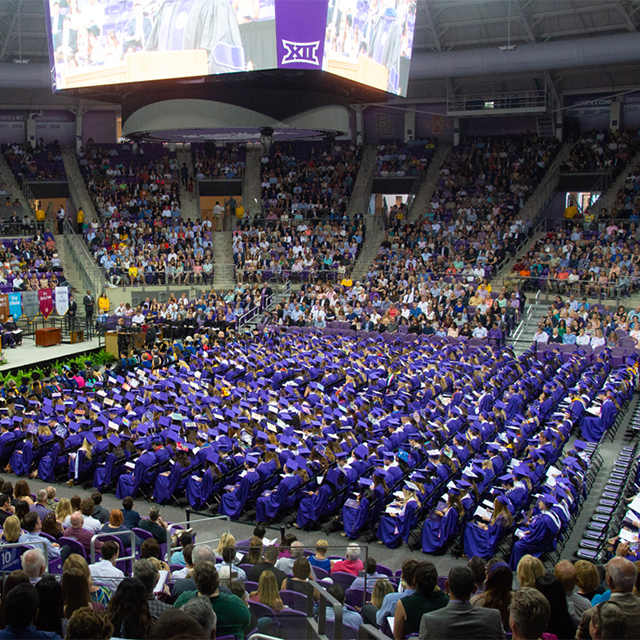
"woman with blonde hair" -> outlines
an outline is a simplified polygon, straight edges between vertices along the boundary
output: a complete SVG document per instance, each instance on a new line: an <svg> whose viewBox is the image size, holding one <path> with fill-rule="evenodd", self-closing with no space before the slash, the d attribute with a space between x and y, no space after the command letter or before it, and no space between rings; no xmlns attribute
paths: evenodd
<svg viewBox="0 0 640 640"><path fill-rule="evenodd" d="M535 585L537 578L545 574L545 568L541 561L537 558L529 554L525 554L521 559L517 566L517 571L516 571L519 587L519 588L528 587L535 588Z"/></svg>
<svg viewBox="0 0 640 640"><path fill-rule="evenodd" d="M7 517L4 523L3 527L2 540L8 543L13 543L17 542L21 534L21 525L20 521L18 517L14 515Z"/></svg>
<svg viewBox="0 0 640 640"><path fill-rule="evenodd" d="M578 594L591 601L595 595L600 595L606 591L601 584L601 579L598 569L594 563L586 560L579 560L574 564L576 571L576 582L578 589Z"/></svg>
<svg viewBox="0 0 640 640"><path fill-rule="evenodd" d="M265 570L260 575L258 586L257 590L250 593L248 598L252 601L260 603L270 607L277 612L284 610L284 605L280 596L275 575L271 570Z"/></svg>
<svg viewBox="0 0 640 640"><path fill-rule="evenodd" d="M395 591L394 587L389 580L382 578L375 581L372 593L370 603L365 604L361 612L365 624L371 624L377 627L376 616L377 612L381 608L383 600L386 595Z"/></svg>
<svg viewBox="0 0 640 640"><path fill-rule="evenodd" d="M235 537L231 534L226 532L221 534L218 546L216 550L216 555L222 557L222 551L227 547L231 546L235 546Z"/></svg>
<svg viewBox="0 0 640 640"><path fill-rule="evenodd" d="M324 539L321 539L316 542L316 548L315 546L316 554L313 556L309 556L308 559L309 563L315 567L318 567L330 573L333 562L329 559L325 557L328 551L329 545L328 541Z"/></svg>
<svg viewBox="0 0 640 640"><path fill-rule="evenodd" d="M56 519L59 524L63 524L66 519L73 513L73 511L70 500L67 498L60 498L55 511Z"/></svg>
<svg viewBox="0 0 640 640"><path fill-rule="evenodd" d="M91 601L99 604L106 608L112 595L111 590L103 586L97 586L93 584L92 577L86 560L78 554L71 554L64 563L63 568L63 574L72 569L80 570L85 577Z"/></svg>

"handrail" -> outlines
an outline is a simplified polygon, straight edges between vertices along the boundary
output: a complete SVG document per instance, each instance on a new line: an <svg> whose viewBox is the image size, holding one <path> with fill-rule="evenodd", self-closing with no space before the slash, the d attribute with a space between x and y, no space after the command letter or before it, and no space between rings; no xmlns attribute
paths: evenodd
<svg viewBox="0 0 640 640"><path fill-rule="evenodd" d="M521 320L516 329L513 335L513 338L509 339L510 342L515 342L519 340L520 335L524 332L524 328L529 322L533 314L533 310L537 310L540 302L541 292L539 289L536 295L535 303L529 306L525 318Z"/></svg>
<svg viewBox="0 0 640 640"><path fill-rule="evenodd" d="M187 519L186 521L167 524L166 533L166 561L169 565L172 552L171 540L172 530L181 530L177 528L187 525L190 529L194 523L209 522L216 520L222 520L226 521L227 527L226 533L230 533L230 517L226 515L222 515L199 518L193 520L189 518L190 512L187 512ZM201 545L219 542L220 538L213 538L210 540L198 541L197 545Z"/></svg>
<svg viewBox="0 0 640 640"><path fill-rule="evenodd" d="M97 265L89 253L85 244L78 237L72 227L68 219L63 220L63 231L65 240L71 256L83 280L85 287L90 290L96 299L104 290L105 283L101 269Z"/></svg>
<svg viewBox="0 0 640 640"><path fill-rule="evenodd" d="M337 599L330 595L323 585L314 580L309 579L308 583L318 592L320 596L318 604L318 618L317 622L313 619L314 605L314 598L310 597L307 598L307 619L308 627L319 636L326 636L326 613L327 603L331 606L334 612L334 640L342 640L343 616L343 606Z"/></svg>
<svg viewBox="0 0 640 640"><path fill-rule="evenodd" d="M90 543L90 550L91 564L96 563L96 550L95 546L98 538L110 536L115 536L120 537L129 534L130 536L130 545L131 555L122 557L118 556L118 560L129 561L127 560L136 561L136 534L130 530L131 531L104 532L100 532L92 536Z"/></svg>
<svg viewBox="0 0 640 640"><path fill-rule="evenodd" d="M31 540L33 541L18 542L12 543L0 542L0 572L2 567L6 564L1 554L4 549L14 548L21 547L30 547L40 545L42 546L43 553L48 564L49 563L47 547L48 540L37 541Z"/></svg>

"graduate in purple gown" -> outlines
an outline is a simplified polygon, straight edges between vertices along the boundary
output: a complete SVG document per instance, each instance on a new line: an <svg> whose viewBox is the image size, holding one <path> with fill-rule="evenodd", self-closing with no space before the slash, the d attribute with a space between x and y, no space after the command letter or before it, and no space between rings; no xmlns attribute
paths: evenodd
<svg viewBox="0 0 640 640"><path fill-rule="evenodd" d="M395 548L399 546L402 541L407 541L412 529L416 524L417 514L420 504L415 492L419 488L413 483L408 481L402 491L402 499L398 495L396 500L386 507L386 513L382 515L376 534L379 540L389 548Z"/></svg>
<svg viewBox="0 0 640 640"><path fill-rule="evenodd" d="M229 488L222 496L218 513L222 515L227 515L234 520L239 518L245 506L252 485L260 480L260 476L255 468L258 463L258 459L254 456L249 455L245 457L244 469L234 486Z"/></svg>
<svg viewBox="0 0 640 640"><path fill-rule="evenodd" d="M256 501L256 522L266 522L276 518L281 508L287 506L291 506L295 501L295 496L293 492L302 484L302 479L301 475L297 474L298 465L295 459L288 459L285 464L284 470L285 472L275 490L269 490L264 492Z"/></svg>
<svg viewBox="0 0 640 640"><path fill-rule="evenodd" d="M334 492L339 491L346 481L346 476L336 468L332 468L326 473L322 482L316 491L309 491L301 499L299 503L295 526L297 528L308 528L319 521L325 512L332 499Z"/></svg>
<svg viewBox="0 0 640 640"><path fill-rule="evenodd" d="M600 416L594 416L587 410L582 421L582 438L590 442L598 442L607 430L614 422L618 409L613 398L613 394L609 391L606 395L601 396L602 403L600 407Z"/></svg>
<svg viewBox="0 0 640 640"><path fill-rule="evenodd" d="M464 509L460 497L460 490L455 487L451 487L448 491L448 496L446 504L443 504L441 508L436 508L425 521L422 533L422 551L425 553L433 553L442 549L453 535L458 531L459 519L464 513Z"/></svg>
<svg viewBox="0 0 640 640"><path fill-rule="evenodd" d="M18 445L18 447L12 454L8 465L17 476L26 476L29 472L33 461L34 449L32 438L35 437L31 434L28 434L22 445Z"/></svg>
<svg viewBox="0 0 640 640"><path fill-rule="evenodd" d="M171 461L169 470L159 473L156 477L152 499L161 504L167 504L176 490L181 477L184 472L191 467L192 463L185 451L178 450ZM180 445L175 446L180 447Z"/></svg>
<svg viewBox="0 0 640 640"><path fill-rule="evenodd" d="M210 501L216 485L222 475L218 465L220 458L218 452L213 449L213 447L208 447L206 454L206 468L204 472L201 476L194 474L188 478L185 491L188 502L194 509L199 510L203 509Z"/></svg>
<svg viewBox="0 0 640 640"><path fill-rule="evenodd" d="M464 531L464 551L466 556L470 558L476 556L487 559L494 555L500 542L513 523L513 518L509 509L509 499L502 495L498 495L494 500L493 512L490 518L475 522L469 522Z"/></svg>
<svg viewBox="0 0 640 640"><path fill-rule="evenodd" d="M544 494L541 498L539 504L540 513L532 518L528 525L519 529L525 533L515 543L512 551L510 563L512 569L516 570L518 563L524 555L529 554L538 557L543 553L554 549L557 535L561 527L561 518L551 509L557 502L556 498L549 494Z"/></svg>
<svg viewBox="0 0 640 640"><path fill-rule="evenodd" d="M344 504L342 510L343 536L352 539L356 539L369 522L376 523L382 508L382 503L388 491L382 471L377 471L374 475L373 480L366 478L361 478L359 482L361 490L357 497L348 499Z"/></svg>

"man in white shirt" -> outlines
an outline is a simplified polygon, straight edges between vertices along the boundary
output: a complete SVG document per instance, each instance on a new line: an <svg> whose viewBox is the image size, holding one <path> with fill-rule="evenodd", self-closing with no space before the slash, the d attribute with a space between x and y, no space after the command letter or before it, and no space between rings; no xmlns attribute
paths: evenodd
<svg viewBox="0 0 640 640"><path fill-rule="evenodd" d="M115 566L119 552L119 545L112 541L107 541L102 546L102 560L93 564L89 565L90 572L93 579L94 584L105 586L115 592L124 576L123 572Z"/></svg>
<svg viewBox="0 0 640 640"><path fill-rule="evenodd" d="M486 338L488 333L486 328L480 324L477 324L473 331L473 337L476 338Z"/></svg>
<svg viewBox="0 0 640 640"><path fill-rule="evenodd" d="M95 534L100 532L102 527L102 523L92 515L95 508L95 502L90 498L86 498L82 500L80 509L84 518L83 529Z"/></svg>
<svg viewBox="0 0 640 640"><path fill-rule="evenodd" d="M218 231L222 230L222 217L224 213L224 209L219 203L219 201L216 201L216 204L213 209L213 213L214 231Z"/></svg>
<svg viewBox="0 0 640 640"><path fill-rule="evenodd" d="M534 342L544 343L548 343L549 336L541 327L537 327L539 328L534 336Z"/></svg>

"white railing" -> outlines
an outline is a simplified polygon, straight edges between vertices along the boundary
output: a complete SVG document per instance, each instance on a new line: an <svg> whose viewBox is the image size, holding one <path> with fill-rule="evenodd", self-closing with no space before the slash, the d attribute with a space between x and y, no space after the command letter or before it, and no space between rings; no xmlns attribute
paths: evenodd
<svg viewBox="0 0 640 640"><path fill-rule="evenodd" d="M530 305L524 317L520 322L517 327L510 341L517 342L524 331L524 329L529 323L532 317L534 312L538 309L541 295L541 291L539 290L536 295L534 304Z"/></svg>

